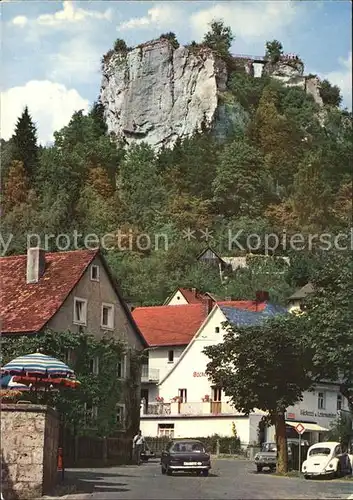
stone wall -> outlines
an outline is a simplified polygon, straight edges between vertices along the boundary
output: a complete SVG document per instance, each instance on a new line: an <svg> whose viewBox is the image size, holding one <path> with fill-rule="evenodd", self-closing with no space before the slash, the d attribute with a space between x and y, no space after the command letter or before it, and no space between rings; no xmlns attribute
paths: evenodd
<svg viewBox="0 0 353 500"><path fill-rule="evenodd" d="M2 493L5 500L37 498L49 492L54 486L56 482L58 440L59 436L59 420L56 412L49 407L29 404L3 404L1 408L1 450L2 472Z"/></svg>

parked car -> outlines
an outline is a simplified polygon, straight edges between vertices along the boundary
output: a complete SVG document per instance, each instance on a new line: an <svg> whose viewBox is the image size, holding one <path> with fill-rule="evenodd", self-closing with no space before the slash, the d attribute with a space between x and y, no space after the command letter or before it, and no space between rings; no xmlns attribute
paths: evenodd
<svg viewBox="0 0 353 500"><path fill-rule="evenodd" d="M306 459L302 465L302 472L305 478L307 479L318 476L325 476L338 477L352 473L352 465L348 453L343 452L342 448L339 442L321 442L313 445L309 448Z"/></svg>
<svg viewBox="0 0 353 500"><path fill-rule="evenodd" d="M206 451L205 447L202 442L195 440L176 439L167 444L166 450L162 452L161 459L161 470L162 474L172 475L175 472L193 472L199 475L207 476L211 467L210 456Z"/></svg>
<svg viewBox="0 0 353 500"><path fill-rule="evenodd" d="M275 442L265 442L262 446L261 451L256 454L254 459L256 467L258 472L262 472L263 468L268 468L272 471L276 469L277 457L277 447ZM288 443L288 461L291 462L292 460L292 453L290 445Z"/></svg>
<svg viewBox="0 0 353 500"><path fill-rule="evenodd" d="M147 443L145 443L141 452L141 453L140 457L142 461L146 462L151 458L156 458L156 454L150 449Z"/></svg>

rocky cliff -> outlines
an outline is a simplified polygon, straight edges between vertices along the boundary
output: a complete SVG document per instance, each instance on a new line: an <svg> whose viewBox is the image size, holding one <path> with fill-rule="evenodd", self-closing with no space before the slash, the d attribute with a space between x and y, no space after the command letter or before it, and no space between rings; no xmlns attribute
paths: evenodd
<svg viewBox="0 0 353 500"><path fill-rule="evenodd" d="M105 117L109 133L113 132L128 144L144 142L157 149L163 146L172 147L178 137L182 139L212 126L217 116L219 94L226 90L227 72L225 63L206 48L195 53L191 49L180 46L176 50L168 40L158 40L144 44L127 52L113 52L110 58L103 63L103 75L100 98L105 110Z"/></svg>
<svg viewBox="0 0 353 500"><path fill-rule="evenodd" d="M249 118L248 114L233 95L231 100L227 91L227 82L228 76L226 63L208 48L182 47L175 48L168 39L160 39L140 45L136 48L110 52L104 56L102 81L100 99L104 107L105 118L109 133L113 133L127 145L144 142L158 150L162 147L172 147L178 138L183 139L189 137L198 132L212 128L217 138L222 139L231 131L245 128ZM278 79L286 86L298 87L311 94L318 105L323 105L320 93L320 81L315 77L305 77L303 61L296 57L284 56L276 63L264 61L262 75ZM233 67L254 78L254 62L249 56L233 57Z"/></svg>
<svg viewBox="0 0 353 500"><path fill-rule="evenodd" d="M269 62L264 64L262 74L264 76L270 76L282 82L286 87L297 87L304 90L314 98L315 102L321 106L323 106L323 102L320 93L320 79L315 76L304 76L304 65L302 61L298 59L288 58L283 57L281 60L274 64Z"/></svg>

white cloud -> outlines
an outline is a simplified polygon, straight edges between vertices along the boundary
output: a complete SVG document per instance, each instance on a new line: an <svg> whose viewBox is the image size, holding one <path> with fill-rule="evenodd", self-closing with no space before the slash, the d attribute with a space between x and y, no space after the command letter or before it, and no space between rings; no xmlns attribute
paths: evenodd
<svg viewBox="0 0 353 500"><path fill-rule="evenodd" d="M38 24L43 25L51 26L52 27L69 23L79 23L89 18L104 20L111 20L111 10L109 9L104 12L102 12L91 10L86 10L75 6L75 4L70 0L65 0L63 3L63 8L53 14L43 14L39 16L36 20Z"/></svg>
<svg viewBox="0 0 353 500"><path fill-rule="evenodd" d="M190 20L191 26L194 36L198 39L202 38L209 28L209 23L214 19L223 19L228 27L229 25L237 38L242 38L248 40L269 37L272 39L287 27L292 24L297 15L298 8L298 4L290 0L277 1L269 0L261 2L259 1L250 2L236 1L238 2L221 3L199 11L192 14Z"/></svg>
<svg viewBox="0 0 353 500"><path fill-rule="evenodd" d="M100 74L100 61L104 51L103 47L94 43L85 37L78 37L69 40L61 44L59 50L48 58L47 69L46 75L50 80L66 82L73 80L75 84L82 83L86 83L91 80L94 76Z"/></svg>
<svg viewBox="0 0 353 500"><path fill-rule="evenodd" d="M124 30L149 27L156 28L172 29L181 19L182 17L182 11L177 7L173 5L167 4L161 4L149 9L146 16L139 18L133 18L120 24L118 27L118 30Z"/></svg>
<svg viewBox="0 0 353 500"><path fill-rule="evenodd" d="M324 76L331 83L338 86L341 90L343 98L343 104L352 110L352 52L350 52L347 59L341 58L339 59L340 69L333 71L329 73Z"/></svg>
<svg viewBox="0 0 353 500"><path fill-rule="evenodd" d="M21 27L25 26L28 22L28 20L26 16L25 16L19 15L21 16L15 16L17 17L13 18L11 22L15 25Z"/></svg>
<svg viewBox="0 0 353 500"><path fill-rule="evenodd" d="M73 112L83 109L88 112L89 102L80 96L78 92L74 89L69 89L61 84L46 80L33 80L28 82L23 86L13 87L3 92L1 96L1 136L7 140L13 135L15 123L27 104L30 113L37 126L38 136L40 144L45 144L53 140L53 132L68 124Z"/></svg>

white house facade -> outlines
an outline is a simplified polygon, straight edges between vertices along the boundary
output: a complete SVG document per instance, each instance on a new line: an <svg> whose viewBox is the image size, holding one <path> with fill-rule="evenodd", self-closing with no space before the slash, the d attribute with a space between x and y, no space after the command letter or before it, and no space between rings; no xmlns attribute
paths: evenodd
<svg viewBox="0 0 353 500"><path fill-rule="evenodd" d="M266 303L259 304L251 301L244 301L235 303L217 303L201 325L197 332L178 358L155 386L155 394L159 401L154 401L147 406L141 408L141 430L145 436L204 437L216 434L223 436L232 436L234 426L243 446L261 441L274 439L274 427L259 430L259 424L264 413L258 409L248 416L238 412L232 406L221 388L214 386L205 373L209 358L202 352L206 346L222 343L225 332L223 322L230 321L243 324L258 317L285 313L285 309ZM295 427L300 421L307 430L302 437L313 442L323 438L330 425L337 417L340 411L349 406L339 392L339 386L332 384L317 385L314 392L305 392L302 401L287 409L286 419L288 436L297 437Z"/></svg>

